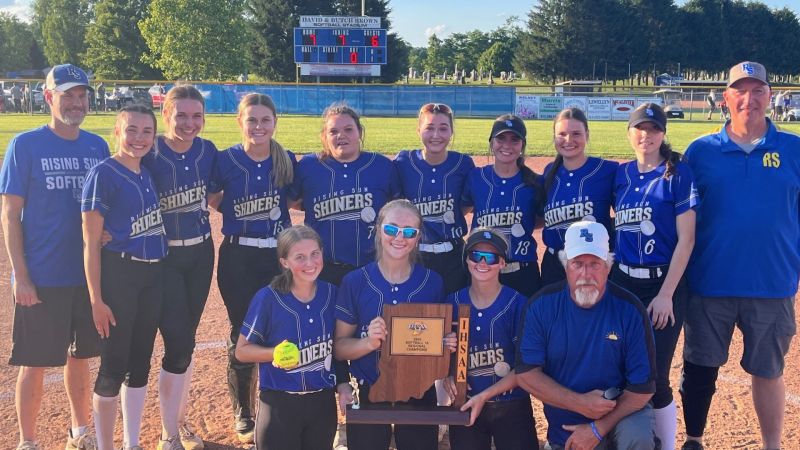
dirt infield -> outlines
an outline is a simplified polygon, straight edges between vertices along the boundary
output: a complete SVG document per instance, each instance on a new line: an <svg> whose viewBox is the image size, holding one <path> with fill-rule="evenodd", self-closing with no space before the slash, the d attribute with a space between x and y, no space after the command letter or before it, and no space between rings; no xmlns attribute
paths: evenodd
<svg viewBox="0 0 800 450"><path fill-rule="evenodd" d="M198 331L194 374L191 392L190 421L205 440L207 450L247 448L237 444L232 429L233 419L227 394L225 373L226 357L224 346L228 328L228 322L219 292L214 281L206 309ZM707 429L706 449L758 449L760 441L759 428L751 400L749 377L737 363L741 356L741 336L737 331L731 350L730 361L721 371ZM14 387L17 370L5 364L10 353L13 302L10 293L9 280L10 268L5 250L0 252L0 295L2 302L0 315L0 359L4 363L0 368L0 428L4 431L0 436L0 449L14 449L19 436L14 406ZM39 418L39 441L43 449L63 449L69 422L69 415L61 370L50 369L45 378L45 395ZM795 342L787 358L785 377L787 390L786 399L786 418L783 449L800 449L800 346ZM163 347L159 337L154 354L142 436L143 449L154 449L160 432L160 422L157 397L157 379ZM671 372L672 383L677 391L682 364L681 344L678 345ZM541 412L541 405L534 401L539 439L544 440L546 423ZM221 221L219 214L214 213L211 218L215 242L219 244ZM535 158L528 162L539 174L550 158ZM121 424L117 425L116 443L121 443ZM682 414L679 410L679 431L683 431ZM99 361L94 360L92 366L95 375ZM302 220L300 214L292 216L295 221ZM477 165L486 163L476 158ZM682 433L677 442L684 441ZM541 243L539 231L536 240ZM450 448L445 444L440 449Z"/></svg>

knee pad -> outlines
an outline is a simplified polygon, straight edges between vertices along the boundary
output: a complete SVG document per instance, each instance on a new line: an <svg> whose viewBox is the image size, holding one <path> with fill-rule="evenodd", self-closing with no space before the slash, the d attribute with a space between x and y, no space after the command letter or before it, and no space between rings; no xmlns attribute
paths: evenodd
<svg viewBox="0 0 800 450"><path fill-rule="evenodd" d="M718 377L719 367L709 367L696 365L685 360L682 373L680 389L681 394L685 396L705 396L714 395L716 388L716 381Z"/></svg>
<svg viewBox="0 0 800 450"><path fill-rule="evenodd" d="M654 408L659 409L663 408L669 405L673 400L673 394L672 389L667 385L665 389L657 385L656 391L651 400Z"/></svg>
<svg viewBox="0 0 800 450"><path fill-rule="evenodd" d="M94 393L102 397L115 397L119 395L120 390L123 380L121 379L116 379L110 376L98 373L95 384Z"/></svg>

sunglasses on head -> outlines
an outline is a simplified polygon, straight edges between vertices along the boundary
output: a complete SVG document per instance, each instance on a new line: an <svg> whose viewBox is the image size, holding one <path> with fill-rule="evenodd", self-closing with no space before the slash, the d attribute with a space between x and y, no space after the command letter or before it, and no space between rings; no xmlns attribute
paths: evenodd
<svg viewBox="0 0 800 450"><path fill-rule="evenodd" d="M449 115L452 115L453 113L452 109L448 105L440 103L429 103L422 106L421 110L425 112L437 113L441 113Z"/></svg>
<svg viewBox="0 0 800 450"><path fill-rule="evenodd" d="M383 233L388 236L393 237L397 237L402 233L402 238L408 239L415 238L419 233L419 229L410 227L404 227L402 228L395 225L389 224L383 224Z"/></svg>
<svg viewBox="0 0 800 450"><path fill-rule="evenodd" d="M494 265L499 264L501 255L491 252L475 250L468 251L467 258L474 263L480 263L482 259L487 265Z"/></svg>

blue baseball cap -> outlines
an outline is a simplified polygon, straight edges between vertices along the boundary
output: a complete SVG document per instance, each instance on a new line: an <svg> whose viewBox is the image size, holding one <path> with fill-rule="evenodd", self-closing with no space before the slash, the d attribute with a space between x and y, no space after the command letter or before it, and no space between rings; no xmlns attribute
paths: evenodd
<svg viewBox="0 0 800 450"><path fill-rule="evenodd" d="M89 83L88 77L82 69L72 64L61 64L53 67L47 75L45 84L47 90L54 90L62 92L77 86L83 86L89 90L93 90Z"/></svg>

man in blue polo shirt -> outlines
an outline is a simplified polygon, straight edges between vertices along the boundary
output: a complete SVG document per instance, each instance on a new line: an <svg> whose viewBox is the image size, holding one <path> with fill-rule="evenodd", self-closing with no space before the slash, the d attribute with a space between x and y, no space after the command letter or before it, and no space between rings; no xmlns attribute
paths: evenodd
<svg viewBox="0 0 800 450"><path fill-rule="evenodd" d="M655 448L654 415L649 401L655 391L655 345L650 320L641 302L629 292L607 281L614 257L609 252L609 236L604 226L596 222L580 221L572 224L566 231L564 248L566 280L543 288L530 300L523 322L516 377L518 384L543 402L548 425L547 440L553 450L569 449L575 450L612 448L646 450Z"/></svg>
<svg viewBox="0 0 800 450"><path fill-rule="evenodd" d="M728 84L723 96L729 106L731 118L719 132L698 138L687 148L686 157L694 174L699 196L695 247L687 272L691 296L686 318L683 379L681 387L687 436L683 450L702 450L702 437L719 369L727 360L734 324L741 330L745 347L740 365L752 376L752 395L762 434L762 449L780 449L785 403L785 388L782 373L792 337L795 333L794 297L798 287L800 228L798 205L800 201L800 137L780 131L765 116L770 100L771 92L765 67L757 62L742 62L730 68Z"/></svg>
<svg viewBox="0 0 800 450"><path fill-rule="evenodd" d="M80 130L80 126L88 110L89 81L83 70L70 64L55 66L47 76L44 97L52 112L49 124L17 135L9 143L0 175L0 193L2 197L2 224L8 255L13 269L12 286L15 303L12 349L9 364L20 367L16 390L16 408L20 433L19 450L36 450L36 421L43 394L43 378L46 367L65 366L64 377L72 414L72 423L65 449L95 450L94 434L87 433L91 409L88 358L99 355L99 336L94 326L83 267L80 199L86 173L96 163L109 156L108 146L100 136Z"/></svg>

